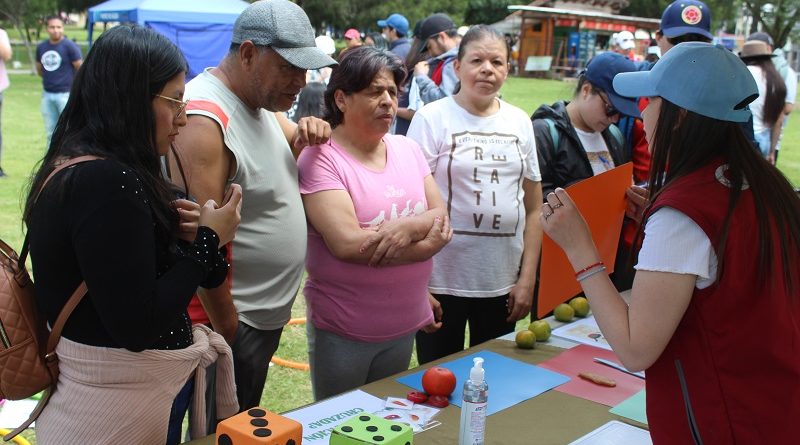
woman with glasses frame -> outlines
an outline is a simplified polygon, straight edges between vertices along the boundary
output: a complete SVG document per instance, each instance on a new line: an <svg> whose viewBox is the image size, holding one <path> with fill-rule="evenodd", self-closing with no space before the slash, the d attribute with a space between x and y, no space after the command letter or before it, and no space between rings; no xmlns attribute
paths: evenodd
<svg viewBox="0 0 800 445"><path fill-rule="evenodd" d="M532 118L542 182L542 188L545 195L558 187L563 187L611 169L630 160L630 154L624 151L625 141L621 132L616 126L621 114L639 118L639 110L634 100L616 95L612 87L612 79L617 73L636 71L634 64L622 55L609 52L594 57L579 78L573 99L569 101L559 101L552 105L542 105L534 113Z"/></svg>
<svg viewBox="0 0 800 445"><path fill-rule="evenodd" d="M185 308L199 285L210 289L223 284L229 267L219 247L231 241L239 223L241 188L234 184L225 203L206 202L202 207L187 200L175 200L175 191L162 174L160 160L187 121L183 96L187 64L179 49L157 32L138 26L121 25L105 32L93 46L75 79L69 101L59 120L48 151L34 177L25 209L38 308L52 326L69 296L83 281L89 290L66 321L57 349L60 373L56 389L36 424L38 444L179 443L180 427L191 393L191 377L219 356L228 357L217 365L229 384L221 383L225 393L217 398L219 414L235 414L237 407L228 345L221 336L201 327L192 328ZM66 168L58 167L79 159L85 161ZM205 389L195 388L196 395Z"/></svg>

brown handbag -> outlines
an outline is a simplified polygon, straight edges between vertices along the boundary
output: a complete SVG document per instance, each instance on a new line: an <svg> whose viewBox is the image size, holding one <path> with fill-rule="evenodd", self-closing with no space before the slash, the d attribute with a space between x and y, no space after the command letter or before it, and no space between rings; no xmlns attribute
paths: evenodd
<svg viewBox="0 0 800 445"><path fill-rule="evenodd" d="M43 410L56 386L58 375L58 364L55 350L68 317L87 292L86 282L82 282L73 293L59 314L49 334L46 319L39 314L35 304L34 285L25 266L28 250L28 236L26 235L20 255L0 239L0 398L14 400L25 399L44 390L45 392L27 421L13 431L3 437L7 442L30 425ZM102 158L87 155L70 159L58 165L44 182L36 198L55 174L64 169L80 163Z"/></svg>

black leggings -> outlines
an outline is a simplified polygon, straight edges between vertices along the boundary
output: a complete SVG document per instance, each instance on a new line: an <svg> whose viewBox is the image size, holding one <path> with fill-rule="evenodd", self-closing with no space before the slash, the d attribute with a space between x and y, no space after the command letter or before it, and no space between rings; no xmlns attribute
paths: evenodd
<svg viewBox="0 0 800 445"><path fill-rule="evenodd" d="M509 333L515 329L516 322L505 322L508 315L508 294L496 297L482 298L461 297L448 295L434 294L433 296L441 303L443 311L442 327L434 333L430 334L419 331L416 335L416 347L418 360L421 365L464 349L466 324L469 323L470 335L470 347Z"/></svg>

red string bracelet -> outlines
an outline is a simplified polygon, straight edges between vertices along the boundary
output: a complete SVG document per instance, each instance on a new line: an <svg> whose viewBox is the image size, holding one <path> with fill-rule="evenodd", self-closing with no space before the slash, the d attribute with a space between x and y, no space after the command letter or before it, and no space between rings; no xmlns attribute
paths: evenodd
<svg viewBox="0 0 800 445"><path fill-rule="evenodd" d="M597 262L592 264L580 270L575 273L576 278L582 274L592 269L600 266L604 266L604 264L601 260Z"/></svg>

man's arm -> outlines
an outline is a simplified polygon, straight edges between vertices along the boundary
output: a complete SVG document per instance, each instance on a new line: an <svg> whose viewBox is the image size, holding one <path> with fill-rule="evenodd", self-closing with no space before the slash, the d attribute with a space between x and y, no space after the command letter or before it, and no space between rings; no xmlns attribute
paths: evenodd
<svg viewBox="0 0 800 445"><path fill-rule="evenodd" d="M293 155L296 160L303 148L312 145L316 145L327 142L331 135L331 129L329 124L324 120L314 117L306 117L302 118L296 123L289 120L283 112L274 112L276 118L292 151Z"/></svg>
<svg viewBox="0 0 800 445"><path fill-rule="evenodd" d="M39 62L38 61L35 63L37 74L41 77L43 74L43 65Z"/></svg>
<svg viewBox="0 0 800 445"><path fill-rule="evenodd" d="M189 117L186 127L182 129L176 139L175 147L186 174L187 190L201 206L210 199L221 205L223 201L227 182L235 170L235 160L232 154L224 144L223 136L218 124L208 117L195 115ZM223 336L229 344L234 341L238 325L238 315L232 299L231 291L226 283L214 289L198 289L198 295L214 330ZM174 155L170 153L169 160L174 182L179 185L185 186L181 177L175 174L179 169Z"/></svg>
<svg viewBox="0 0 800 445"><path fill-rule="evenodd" d="M82 64L83 60L81 51L77 44L71 41L72 45L72 63L73 69L76 73Z"/></svg>

